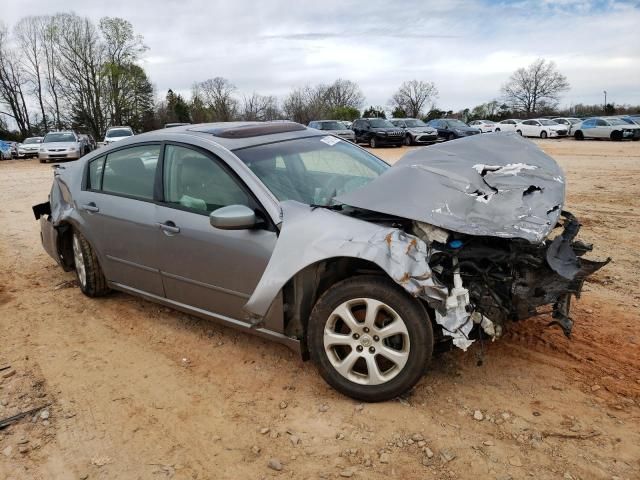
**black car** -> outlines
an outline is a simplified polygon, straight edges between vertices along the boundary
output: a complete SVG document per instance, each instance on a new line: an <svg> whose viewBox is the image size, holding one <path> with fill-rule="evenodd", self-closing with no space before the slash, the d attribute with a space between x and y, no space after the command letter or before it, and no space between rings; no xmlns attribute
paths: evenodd
<svg viewBox="0 0 640 480"><path fill-rule="evenodd" d="M380 118L362 118L354 121L352 125L352 129L355 135L355 143L367 143L373 148L384 145L400 146L404 143L405 135L405 131L397 127L387 120Z"/></svg>
<svg viewBox="0 0 640 480"><path fill-rule="evenodd" d="M434 127L438 130L438 136L446 140L455 140L453 139L464 137L482 133L480 129L471 127L459 120L455 119L435 119L428 122L428 125Z"/></svg>

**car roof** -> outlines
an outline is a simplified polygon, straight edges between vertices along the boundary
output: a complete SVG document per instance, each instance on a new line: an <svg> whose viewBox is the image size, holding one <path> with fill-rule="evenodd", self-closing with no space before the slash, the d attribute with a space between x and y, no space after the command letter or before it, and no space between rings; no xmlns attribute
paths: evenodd
<svg viewBox="0 0 640 480"><path fill-rule="evenodd" d="M169 129L161 129L137 135L135 142L161 140L168 135L186 135L195 136L212 141L229 150L234 150L269 143L274 143L291 139L318 136L326 136L326 134L298 123L286 121L271 121L269 122L227 122L192 124L173 127Z"/></svg>

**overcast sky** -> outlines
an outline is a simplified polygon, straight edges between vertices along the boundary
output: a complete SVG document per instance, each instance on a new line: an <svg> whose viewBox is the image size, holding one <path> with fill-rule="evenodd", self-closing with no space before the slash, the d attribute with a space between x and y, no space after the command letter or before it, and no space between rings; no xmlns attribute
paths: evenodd
<svg viewBox="0 0 640 480"><path fill-rule="evenodd" d="M0 20L12 27L22 16L70 11L97 20L103 16L119 16L129 20L148 46L143 63L160 96L169 88L187 94L193 82L219 76L227 77L242 91L283 96L294 86L331 81L339 77L359 82L368 103L384 105L402 81L413 79L433 81L439 90L438 107L455 110L476 105L498 97L501 85L515 69L529 64L538 57L553 60L572 86L560 102L564 105L603 102L603 89L608 91L608 102L640 104L640 1L528 0L509 1L471 0L406 1L348 0L230 0L217 2L210 0L3 0Z"/></svg>

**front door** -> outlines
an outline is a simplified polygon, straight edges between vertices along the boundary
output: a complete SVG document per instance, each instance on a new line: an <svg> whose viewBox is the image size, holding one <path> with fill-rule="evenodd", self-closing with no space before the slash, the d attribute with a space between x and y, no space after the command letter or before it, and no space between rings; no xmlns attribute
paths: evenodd
<svg viewBox="0 0 640 480"><path fill-rule="evenodd" d="M167 298L176 302L234 319L241 319L245 316L242 309L262 276L273 251L277 238L275 231L265 223L264 227L245 230L221 230L210 226L209 215L212 211L224 206L242 204L259 211L260 207L241 181L228 169L222 160L203 150L178 145L166 144L163 162L163 200L156 213L156 221L160 228L161 273Z"/></svg>

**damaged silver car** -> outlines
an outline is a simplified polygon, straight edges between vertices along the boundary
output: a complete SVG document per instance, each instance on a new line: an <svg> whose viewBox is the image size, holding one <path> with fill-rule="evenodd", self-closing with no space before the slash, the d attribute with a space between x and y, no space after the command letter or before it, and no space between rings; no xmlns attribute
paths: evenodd
<svg viewBox="0 0 640 480"><path fill-rule="evenodd" d="M56 167L49 201L32 208L40 221L43 247L67 271L75 270L81 290L92 298L116 289L279 341L313 360L324 379L342 393L366 401L385 401L410 389L423 376L435 349L452 345L466 350L475 340L499 338L510 323L548 312L568 336L573 325L569 312L571 296L579 296L585 278L606 263L582 258L592 247L576 238L580 223L564 209L565 177L556 162L527 140L511 134L477 136L410 152L392 167L357 145L292 122L187 125L135 136L89 154L81 160Z"/></svg>

